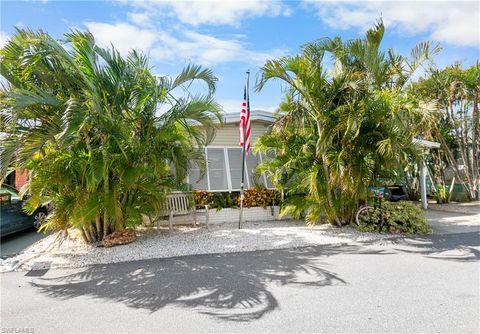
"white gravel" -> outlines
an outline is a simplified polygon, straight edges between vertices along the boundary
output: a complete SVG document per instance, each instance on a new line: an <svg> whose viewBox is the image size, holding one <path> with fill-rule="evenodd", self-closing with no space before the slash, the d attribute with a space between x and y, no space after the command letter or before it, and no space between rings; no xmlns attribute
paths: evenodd
<svg viewBox="0 0 480 334"><path fill-rule="evenodd" d="M176 226L174 231L171 235L167 229L161 229L159 234L156 230L147 230L137 233L138 237L136 241L130 244L108 248L99 248L86 245L75 235L75 231L71 231L69 236L64 240L56 234L48 236L32 245L16 256L0 261L0 272L49 268L81 267L96 264L116 263L135 260L157 258L164 258L188 255L236 252L286 248L327 244L336 244L387 239L393 236L391 235L359 232L351 228L337 228L330 225L321 225L311 228L298 221L272 221L266 222L245 223L240 231L237 224L229 223L214 225L208 230L204 227L195 228L184 226Z"/></svg>

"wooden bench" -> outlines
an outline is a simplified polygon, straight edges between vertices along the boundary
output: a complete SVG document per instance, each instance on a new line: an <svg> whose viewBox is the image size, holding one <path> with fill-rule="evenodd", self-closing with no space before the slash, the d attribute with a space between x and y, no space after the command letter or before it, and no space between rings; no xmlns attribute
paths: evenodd
<svg viewBox="0 0 480 334"><path fill-rule="evenodd" d="M202 206L206 209L197 210L197 206L192 198L188 194L180 192L175 192L167 195L165 206L165 210L166 214L164 217L168 217L169 229L171 233L173 229L173 222L175 218L183 218L185 221L185 217L189 217L193 222L193 226L195 227L197 223L197 216L205 216L205 218L207 229L209 229L209 210L208 205ZM157 222L157 230L159 231L160 224L161 218Z"/></svg>

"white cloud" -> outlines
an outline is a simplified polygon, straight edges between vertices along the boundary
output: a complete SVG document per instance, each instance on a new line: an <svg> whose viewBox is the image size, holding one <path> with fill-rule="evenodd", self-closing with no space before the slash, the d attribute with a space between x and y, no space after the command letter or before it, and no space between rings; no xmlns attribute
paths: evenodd
<svg viewBox="0 0 480 334"><path fill-rule="evenodd" d="M226 37L222 37L201 33L186 25L197 26L202 24L239 26L243 19L265 16L273 17L283 15L290 15L290 9L280 1L252 0L241 1L237 0L215 0L181 1L166 0L162 1L148 0L125 1L117 0L122 5L128 6L133 10L127 13L128 22L122 22L113 24L97 22L85 22L87 27L95 36L99 44L109 46L111 42L118 50L124 54L133 48L139 49L147 53L155 60L185 60L204 65L210 65L235 61L256 64L262 64L266 59L283 55L286 51L281 49L253 51L245 40L245 35L232 33Z"/></svg>
<svg viewBox="0 0 480 334"><path fill-rule="evenodd" d="M10 38L11 36L8 34L2 31L0 31L0 47L3 47Z"/></svg>
<svg viewBox="0 0 480 334"><path fill-rule="evenodd" d="M193 31L185 30L176 34L179 37L175 37L166 33L161 33L159 36L160 45L151 50L151 57L159 59L172 59L180 57L186 59L205 65L209 65L234 61L249 62L260 64L269 58L276 57L284 53L284 51L277 49L270 52L259 52L251 50L238 39L221 39L213 36L202 34Z"/></svg>
<svg viewBox="0 0 480 334"><path fill-rule="evenodd" d="M120 53L124 54L132 49L147 50L151 48L157 37L156 32L150 29L142 29L126 23L120 23L112 24L96 22L86 22L85 24L90 31L94 35L97 42L105 46L109 46L111 42Z"/></svg>
<svg viewBox="0 0 480 334"><path fill-rule="evenodd" d="M132 12L127 14L130 20L134 23L141 26L149 25L151 23L150 20L151 18L149 13L145 12Z"/></svg>
<svg viewBox="0 0 480 334"><path fill-rule="evenodd" d="M186 60L205 65L211 65L215 64L235 61L246 62L257 64L263 63L266 59L280 56L286 52L280 49L272 50L268 52L259 52L249 49L242 40L235 37L231 39L222 39L212 36L184 29L177 29L172 33L156 30L152 28L140 28L134 25L126 23L119 23L113 24L94 22L88 22L84 24L93 33L98 43L105 46L109 46L111 42L123 55L133 48L141 50L149 54L155 60Z"/></svg>
<svg viewBox="0 0 480 334"><path fill-rule="evenodd" d="M421 33L430 34L430 38L439 41L461 46L480 46L480 29L479 22L480 14L479 9L480 3L475 1L466 2L448 1L372 1L360 2L344 1L337 3L327 2L304 1L315 9L321 20L331 27L340 29L359 28L365 30L372 26L376 19L383 17L386 27L391 27L400 33L411 35Z"/></svg>
<svg viewBox="0 0 480 334"><path fill-rule="evenodd" d="M128 4L152 13L154 11L158 14L162 14L176 18L183 23L197 26L201 24L224 25L239 26L242 19L266 16L270 17L283 16L289 16L292 10L280 1L254 0L247 0L243 1L235 0L216 0L182 1L168 0L162 1L145 0L141 1L135 1Z"/></svg>

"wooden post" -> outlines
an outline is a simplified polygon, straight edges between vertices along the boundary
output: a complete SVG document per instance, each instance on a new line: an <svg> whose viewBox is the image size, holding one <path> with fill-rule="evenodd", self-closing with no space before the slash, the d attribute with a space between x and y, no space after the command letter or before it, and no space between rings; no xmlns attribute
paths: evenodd
<svg viewBox="0 0 480 334"><path fill-rule="evenodd" d="M171 209L169 212L169 232L172 233L173 229L173 212Z"/></svg>

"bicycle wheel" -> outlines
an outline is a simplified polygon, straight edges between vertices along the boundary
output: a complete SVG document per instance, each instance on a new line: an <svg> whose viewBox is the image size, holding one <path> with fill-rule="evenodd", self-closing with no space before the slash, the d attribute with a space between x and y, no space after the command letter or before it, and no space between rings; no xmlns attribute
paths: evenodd
<svg viewBox="0 0 480 334"><path fill-rule="evenodd" d="M373 213L374 209L374 207L372 206L362 206L357 212L355 217L355 221L358 226L359 224L360 226L361 222L365 222L369 220L370 215Z"/></svg>

